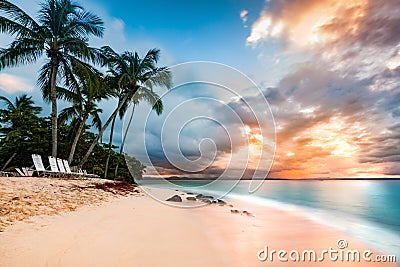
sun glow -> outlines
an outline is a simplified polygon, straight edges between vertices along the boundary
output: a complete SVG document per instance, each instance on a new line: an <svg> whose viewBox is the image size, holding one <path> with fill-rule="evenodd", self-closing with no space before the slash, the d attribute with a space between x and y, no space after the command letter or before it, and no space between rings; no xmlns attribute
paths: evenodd
<svg viewBox="0 0 400 267"><path fill-rule="evenodd" d="M331 155L343 157L352 157L356 152L359 148L357 144L353 142L354 132L362 130L360 126L355 124L350 127L342 120L336 117L337 118L332 118L330 122L323 125L315 126L317 127L312 128L308 134L312 136L313 140L306 146L319 147L330 150ZM353 130L348 131L349 127Z"/></svg>
<svg viewBox="0 0 400 267"><path fill-rule="evenodd" d="M262 136L261 131L259 128L251 128L247 125L246 125L240 129L242 134L242 136L247 138L248 148L251 154L256 155L260 155L262 151L263 147L263 146L266 142L265 138Z"/></svg>

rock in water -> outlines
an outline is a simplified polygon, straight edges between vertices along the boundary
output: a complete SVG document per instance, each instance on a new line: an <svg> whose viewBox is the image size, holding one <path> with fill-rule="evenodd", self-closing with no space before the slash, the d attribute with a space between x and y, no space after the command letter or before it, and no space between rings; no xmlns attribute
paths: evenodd
<svg viewBox="0 0 400 267"><path fill-rule="evenodd" d="M217 203L221 205L225 205L226 203L226 202L220 199L217 199L212 202Z"/></svg>
<svg viewBox="0 0 400 267"><path fill-rule="evenodd" d="M178 195L174 195L174 196L166 200L167 201L178 202L182 202L182 198Z"/></svg>
<svg viewBox="0 0 400 267"><path fill-rule="evenodd" d="M196 201L197 200L196 197L188 197L185 199L192 201Z"/></svg>

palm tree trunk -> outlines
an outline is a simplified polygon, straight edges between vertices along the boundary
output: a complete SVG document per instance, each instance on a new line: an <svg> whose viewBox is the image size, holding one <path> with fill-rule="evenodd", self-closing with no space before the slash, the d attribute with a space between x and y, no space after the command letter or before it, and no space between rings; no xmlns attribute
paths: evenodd
<svg viewBox="0 0 400 267"><path fill-rule="evenodd" d="M104 174L104 178L108 178L107 177L109 162L111 154L112 147L113 141L114 128L116 119L116 116L115 116L112 122L110 134L109 145L108 150L108 154L106 162Z"/></svg>
<svg viewBox="0 0 400 267"><path fill-rule="evenodd" d="M52 131L52 155L53 157L57 157L57 127L58 129L57 120L57 103L56 84L58 65L57 59L53 58L52 57L51 61L52 67L51 72L50 83L51 97L52 109L51 113Z"/></svg>
<svg viewBox="0 0 400 267"><path fill-rule="evenodd" d="M117 115L119 111L125 103L128 98L129 94L125 94L124 98L122 100L119 104L118 106L101 129L95 139L92 143L87 152L78 165L78 168L82 168L83 165L87 160L98 142L99 138L100 139L111 122Z"/></svg>
<svg viewBox="0 0 400 267"><path fill-rule="evenodd" d="M71 147L70 153L68 159L68 163L71 164L78 142L87 120L89 116L89 112L87 111L84 115L81 122L79 126L75 137L73 143Z"/></svg>
<svg viewBox="0 0 400 267"><path fill-rule="evenodd" d="M14 152L12 155L3 166L1 170L4 171L6 168L14 158L17 154L17 152Z"/></svg>
<svg viewBox="0 0 400 267"><path fill-rule="evenodd" d="M119 154L122 155L124 146L126 140L127 134L130 128L134 113L136 104L133 104L133 106L130 118L126 129L124 133L123 139L121 145ZM115 176L113 177L117 177L117 174L119 163L118 161L115 170Z"/></svg>

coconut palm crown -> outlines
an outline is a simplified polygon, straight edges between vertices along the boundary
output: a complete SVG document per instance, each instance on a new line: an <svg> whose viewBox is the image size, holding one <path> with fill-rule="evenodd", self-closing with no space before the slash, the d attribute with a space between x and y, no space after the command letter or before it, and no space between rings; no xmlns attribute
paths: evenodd
<svg viewBox="0 0 400 267"><path fill-rule="evenodd" d="M4 33L12 35L15 39L5 48L0 48L0 70L6 68L35 63L44 55L47 59L40 71L38 83L43 91L50 91L50 98L52 106L51 116L52 122L52 156L57 156L57 83L62 82L68 85L74 81L74 77L70 67L72 58L83 60L100 61L97 50L89 47L88 42L88 37L93 36L101 37L104 31L103 22L98 16L91 12L86 10L80 5L69 0L47 0L42 3L36 20L20 8L9 1L4 0L0 0L0 33Z"/></svg>

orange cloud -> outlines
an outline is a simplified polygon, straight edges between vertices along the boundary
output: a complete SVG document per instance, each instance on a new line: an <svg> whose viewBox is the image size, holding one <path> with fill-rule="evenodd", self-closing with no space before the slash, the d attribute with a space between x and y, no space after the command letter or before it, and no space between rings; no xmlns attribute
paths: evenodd
<svg viewBox="0 0 400 267"><path fill-rule="evenodd" d="M339 0L335 1L323 0L298 0L296 1L276 1L269 9L262 12L260 17L252 26L252 30L250 35L247 39L247 43L253 45L263 41L267 41L271 39L281 39L285 41L293 48L306 48L314 45L321 44L340 38L343 32L356 32L366 13L368 4L368 0Z"/></svg>

